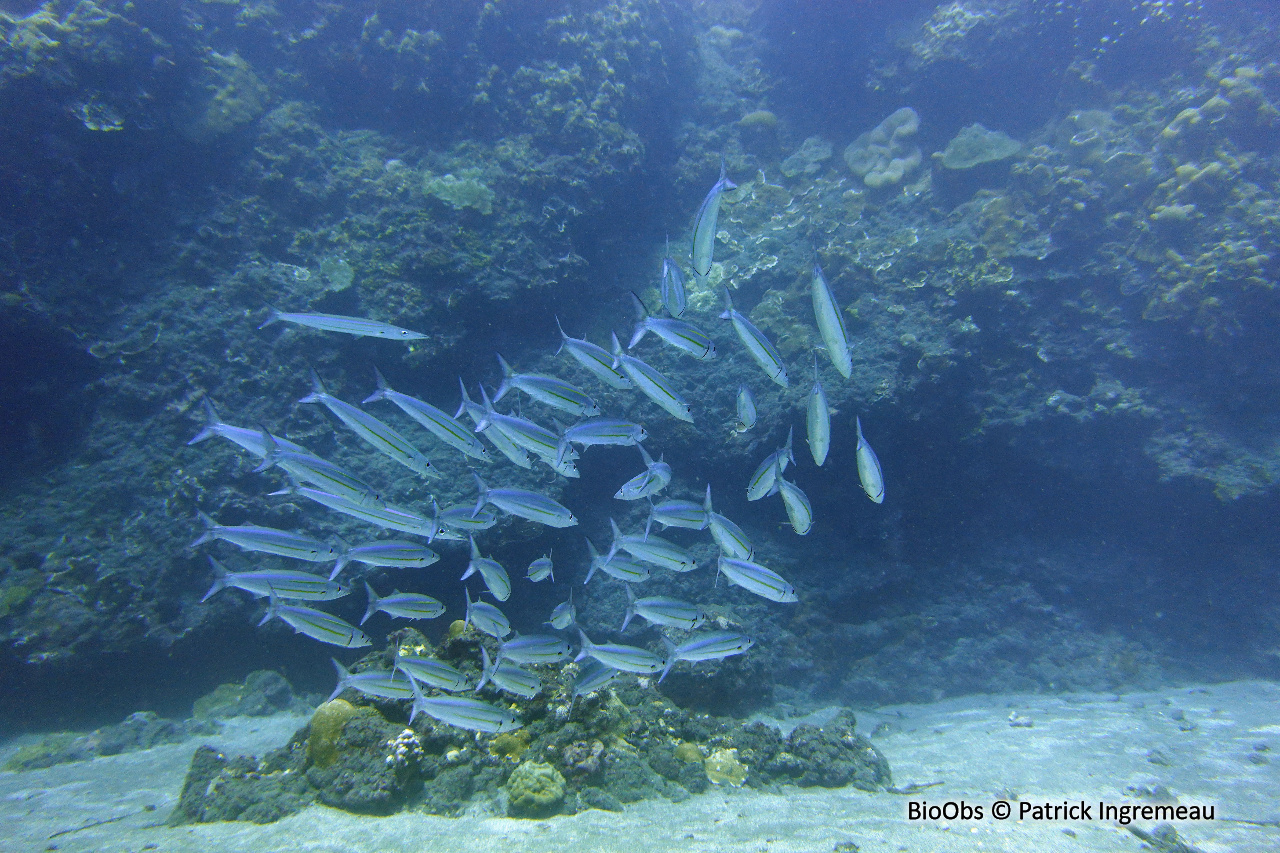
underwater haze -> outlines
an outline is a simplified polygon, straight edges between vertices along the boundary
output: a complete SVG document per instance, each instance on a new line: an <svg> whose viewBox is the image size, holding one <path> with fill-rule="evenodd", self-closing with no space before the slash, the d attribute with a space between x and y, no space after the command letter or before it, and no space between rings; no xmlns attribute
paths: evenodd
<svg viewBox="0 0 1280 853"><path fill-rule="evenodd" d="M984 0L812 3L789 0L165 0L0 0L0 714L5 781L148 752L175 776L158 820L175 825L282 821L298 813L496 815L559 820L749 790L787 800L810 787L943 800L924 759L895 751L893 707L1001 709L1004 697L1149 696L1133 708L1240 680L1269 695L1280 672L1280 16L1270 2ZM1267 754L1276 728L1259 722L1222 780L1277 779ZM1186 851L1197 823L1146 829L1127 842ZM1204 805L1164 776L1114 796ZM1124 744L1157 774L1180 754L1138 739ZM1220 809L1273 834L1276 818L1220 795ZM259 717L275 727L237 759L231 736ZM1033 722L997 710L1002 737Z"/></svg>

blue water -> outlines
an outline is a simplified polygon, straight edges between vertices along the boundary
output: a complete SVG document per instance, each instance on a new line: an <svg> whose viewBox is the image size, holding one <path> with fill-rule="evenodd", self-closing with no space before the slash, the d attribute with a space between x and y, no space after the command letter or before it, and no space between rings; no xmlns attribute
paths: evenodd
<svg viewBox="0 0 1280 853"><path fill-rule="evenodd" d="M568 480L544 464L474 463L383 402L366 406L422 450L442 476L425 480L373 449L317 405L300 405L314 368L335 396L359 404L381 370L393 387L454 414L461 378L472 398L499 385L498 351L519 371L556 375L589 394L605 414L643 424L648 452L674 472L661 497L701 502L710 484L716 510L743 528L758 560L795 587L797 602L775 602L717 579L718 550L705 530L666 530L698 563L694 572L654 571L636 594L674 596L703 606L711 626L751 636L747 654L675 666L660 691L680 708L723 715L927 700L970 693L1148 689L1188 681L1280 676L1276 533L1280 135L1277 23L1270 5L1179 2L808 4L785 2L286 3L3 3L0 85L0 540L0 714L20 730L89 729L141 709L183 719L195 698L260 668L280 670L299 694L329 694L333 655L350 665L371 649L346 651L260 619L267 603L235 589L200 602L213 579L210 554L235 571L309 566L219 543L193 548L203 511L224 525L262 524L352 546L390 533L276 491L286 480L222 438L189 446L208 398L228 424L272 431L364 478L392 503L418 513L475 501L472 464L490 486L534 490L569 507L579 524L561 530L506 516L476 542L511 574L512 595L500 605L518 631L534 633L570 594L589 637L664 652L660 633L639 619L619 633L627 599L621 581L587 574L585 537L607 552L612 517L627 534L643 529L649 506L612 497L644 465L634 447L589 447ZM702 361L648 336L633 350L690 403L694 424L684 424L635 391L607 387L561 351L557 325L600 346L631 337L634 291L657 317L663 257L683 269L692 323L713 339L718 357ZM347 568L354 594L318 607L353 623L365 612L363 584L438 597L446 614L415 626L436 643L464 613L465 542L432 542L442 559L426 569ZM831 407L829 456L818 467L806 441L806 406L821 348L809 289L818 260L849 332L853 369L846 380L821 350L817 373ZM779 495L747 501L747 478L795 430L792 480L812 503L813 531L797 536ZM426 334L409 343L262 323L271 308L369 318ZM724 164L728 178L708 277L693 274L694 219ZM722 313L724 292L778 350L791 381L772 383ZM883 467L884 503L870 501L859 475L856 417ZM513 391L498 404L554 430L577 419ZM734 435L739 385L754 392L759 422ZM365 625L376 652L403 623L378 614ZM530 583L524 567L550 552L555 582Z"/></svg>

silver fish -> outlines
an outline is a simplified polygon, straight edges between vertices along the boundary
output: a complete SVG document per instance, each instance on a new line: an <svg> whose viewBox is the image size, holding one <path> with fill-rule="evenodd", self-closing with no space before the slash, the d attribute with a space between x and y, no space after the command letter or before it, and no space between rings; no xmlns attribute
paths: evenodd
<svg viewBox="0 0 1280 853"><path fill-rule="evenodd" d="M519 664L536 665L559 662L571 656L571 649L565 641L553 635L530 635L517 635L501 644L499 650L499 659Z"/></svg>
<svg viewBox="0 0 1280 853"><path fill-rule="evenodd" d="M706 620L706 614L699 606L673 598L655 596L637 599L632 589L627 586L628 604L623 623L618 631L624 631L632 619L638 615L654 624L690 631L700 626Z"/></svg>
<svg viewBox="0 0 1280 853"><path fill-rule="evenodd" d="M427 547L411 542L395 540L379 540L347 549L338 559L330 575L331 579L337 576L348 563L355 562L387 568L422 568L433 564L439 560L439 555Z"/></svg>
<svg viewBox="0 0 1280 853"><path fill-rule="evenodd" d="M847 333L841 312L834 298L819 264L815 260L811 290L816 322L819 332L832 363L843 378L847 379L851 378L852 364Z"/></svg>
<svg viewBox="0 0 1280 853"><path fill-rule="evenodd" d="M482 646L482 676L475 689L477 694L488 682L502 690L524 698L534 698L541 690L541 681L538 677L515 664L499 658L498 662L491 662L487 649Z"/></svg>
<svg viewBox="0 0 1280 853"><path fill-rule="evenodd" d="M644 537L648 537L652 524L656 522L664 527L677 527L698 530L706 529L708 525L708 513L704 506L692 501L676 500L667 500L655 505L652 501Z"/></svg>
<svg viewBox="0 0 1280 853"><path fill-rule="evenodd" d="M635 558L675 572L687 572L696 569L696 560L687 550L655 535L645 537L641 535L623 535L612 518L611 525L613 533L613 541L607 559L611 558L620 550L624 550Z"/></svg>
<svg viewBox="0 0 1280 853"><path fill-rule="evenodd" d="M753 473L748 483L747 498L751 501L758 500L773 494L777 491L776 477L785 471L789 463L794 463L795 459L793 451L793 430L789 429L787 443L764 459Z"/></svg>
<svg viewBox="0 0 1280 853"><path fill-rule="evenodd" d="M531 562L526 573L526 578L532 582L539 582L549 579L554 583L554 568L552 559L550 553Z"/></svg>
<svg viewBox="0 0 1280 853"><path fill-rule="evenodd" d="M207 422L197 435L187 442L188 446L202 442L212 437L221 437L234 443L250 453L260 458L266 455L267 449L260 429L250 429L233 426L222 421L211 401L206 397L201 400ZM280 437L275 437L276 443L283 449L301 453L309 453L306 449L297 444Z"/></svg>
<svg viewBox="0 0 1280 853"><path fill-rule="evenodd" d="M366 405L379 400L389 400L440 440L469 457L488 462L492 461L491 455L475 435L454 417L432 405L416 398L396 391L391 388L379 370L375 366L375 372L378 389L362 402Z"/></svg>
<svg viewBox="0 0 1280 853"><path fill-rule="evenodd" d="M634 385L638 389L662 409L678 419L693 424L690 404L676 392L668 379L643 361L627 354L623 351L615 333L612 337L614 360L614 365L621 368Z"/></svg>
<svg viewBox="0 0 1280 853"><path fill-rule="evenodd" d="M394 670L371 670L353 674L335 659L331 659L337 672L338 682L327 701L331 701L339 696L344 690L349 688L371 696L397 700L413 698L412 680L406 675L402 676Z"/></svg>
<svg viewBox="0 0 1280 853"><path fill-rule="evenodd" d="M561 348L556 352L566 351L581 365L606 385L619 389L627 389L633 387L631 381L613 366L614 362L612 355L606 350L583 339L572 338L565 333L557 317L556 321L561 337Z"/></svg>
<svg viewBox="0 0 1280 853"><path fill-rule="evenodd" d="M716 239L718 213L724 192L737 188L735 184L727 178L725 162L722 157L720 176L718 180L705 197L696 215L693 232L692 256L694 272L699 276L705 277L710 273L715 239Z"/></svg>
<svg viewBox="0 0 1280 853"><path fill-rule="evenodd" d="M449 664L431 657L409 656L401 655L398 648L395 659L395 668L407 674L411 679L425 683L435 688L452 692L458 692L471 689L470 681L465 675Z"/></svg>
<svg viewBox="0 0 1280 853"><path fill-rule="evenodd" d="M495 606L486 602L470 600L469 590L464 587L464 592L467 604L465 622L480 631L501 640L510 634L512 630L508 618Z"/></svg>
<svg viewBox="0 0 1280 853"><path fill-rule="evenodd" d="M720 315L722 319L730 320L740 340L748 352L771 380L783 387L788 387L788 377L781 355L768 339L746 316L735 310L727 287L724 291L725 303L725 311Z"/></svg>
<svg viewBox="0 0 1280 853"><path fill-rule="evenodd" d="M497 429L485 431L485 436L511 462L524 469L532 469L532 463L528 453L509 439L506 435ZM485 411L482 406L473 402L467 394L461 378L459 379L462 395L462 401L458 410L455 414L455 418L460 417L465 411L474 424L479 425L485 419Z"/></svg>
<svg viewBox="0 0 1280 853"><path fill-rule="evenodd" d="M739 526L726 517L712 510L710 485L708 484L704 505L708 518L708 528L713 538L723 555L737 559L750 560L754 552L753 547L746 535Z"/></svg>
<svg viewBox="0 0 1280 853"><path fill-rule="evenodd" d="M473 515L473 505L457 505L436 513L435 520L443 526L460 531L471 532L490 529L498 522L496 513L486 508Z"/></svg>
<svg viewBox="0 0 1280 853"><path fill-rule="evenodd" d="M570 592L570 600L557 605L553 610L546 624L551 625L553 628L562 630L568 628L576 623L576 608L572 601L572 589Z"/></svg>
<svg viewBox="0 0 1280 853"><path fill-rule="evenodd" d="M814 383L807 400L807 437L812 457L820 468L824 463L830 449L830 408L818 374L816 353L815 355Z"/></svg>
<svg viewBox="0 0 1280 853"><path fill-rule="evenodd" d="M254 471L261 472L276 465L296 480L309 483L324 491L342 496L357 504L368 506L378 506L384 504L382 496L375 488L331 462L307 452L300 453L282 448L274 436L264 429L261 434L267 451L262 462Z"/></svg>
<svg viewBox="0 0 1280 853"><path fill-rule="evenodd" d="M313 392L300 399L299 403L319 403L325 406L350 429L381 453L425 477L438 476L428 459L402 435L388 425L360 409L337 398L328 393L316 372L311 370Z"/></svg>
<svg viewBox="0 0 1280 853"><path fill-rule="evenodd" d="M641 299L635 293L631 292L633 303L637 317L635 329L627 349L632 349L644 338L645 334L651 332L670 345L699 359L706 360L715 358L716 352L714 344L707 334L692 324L681 320L652 317Z"/></svg>
<svg viewBox="0 0 1280 853"><path fill-rule="evenodd" d="M578 520L570 510L550 498L535 492L515 489L489 489L478 475L473 474L479 494L474 512L478 514L485 504L492 504L507 513L552 527L560 528L578 525Z"/></svg>
<svg viewBox="0 0 1280 853"><path fill-rule="evenodd" d="M722 660L727 657L744 653L752 647L754 640L743 634L731 631L713 631L693 636L677 646L664 636L664 641L667 646L667 658L666 665L658 681L661 682L676 662L682 660L693 662L711 660Z"/></svg>
<svg viewBox="0 0 1280 853"><path fill-rule="evenodd" d="M488 733L499 733L519 729L522 725L519 717L503 709L482 701L459 697L424 697L414 681L413 686L415 696L410 716L410 724L418 713L424 713L440 722L467 730Z"/></svg>
<svg viewBox="0 0 1280 853"><path fill-rule="evenodd" d="M584 665L573 686L573 698L590 694L608 684L620 674L619 670L595 660Z"/></svg>
<svg viewBox="0 0 1280 853"><path fill-rule="evenodd" d="M507 571L496 561L489 558L482 557L475 542L474 536L470 538L471 558L469 564L460 580L464 580L473 575L479 573L483 579L490 593L499 601L505 601L510 597L511 586Z"/></svg>
<svg viewBox="0 0 1280 853"><path fill-rule="evenodd" d="M614 418L600 417L580 422L566 428L561 428L562 434L557 452L557 460L563 459L567 454L571 444L579 444L584 449L594 446L634 446L644 441L649 436L642 425L628 421Z"/></svg>
<svg viewBox="0 0 1280 853"><path fill-rule="evenodd" d="M243 590L259 597L268 597L274 595L279 598L320 601L336 599L348 595L350 590L335 582L322 576L295 570L268 570L233 572L228 570L210 555L209 561L215 573L214 583L200 601L205 601L221 590L229 587Z"/></svg>
<svg viewBox="0 0 1280 853"><path fill-rule="evenodd" d="M743 433L754 427L757 421L757 410L755 400L748 386L741 384L738 389L736 399L736 405L737 421L733 427L734 433Z"/></svg>
<svg viewBox="0 0 1280 853"><path fill-rule="evenodd" d="M291 485L270 494L275 495L293 494L305 497L333 510L383 528L424 536L431 542L435 539L460 540L461 535L441 529L433 520L404 509L390 505L370 506L357 503L346 497L306 487Z"/></svg>
<svg viewBox="0 0 1280 853"><path fill-rule="evenodd" d="M643 565L622 554L613 554L606 558L602 557L591 541L587 540L590 564L588 573L583 583L588 583L597 570L626 583L641 583L648 580L651 576L649 569Z"/></svg>
<svg viewBox="0 0 1280 853"><path fill-rule="evenodd" d="M337 558L339 553L335 546L313 538L277 529L253 525L235 526L220 526L205 513L200 512L199 516L208 529L192 544L191 548L215 540L227 541L243 549L312 562L325 562Z"/></svg>
<svg viewBox="0 0 1280 853"><path fill-rule="evenodd" d="M878 504L883 502L885 491L882 471L878 458L873 450L864 438L859 417L856 421L857 431L857 442L856 457L860 482L864 491L871 500Z"/></svg>
<svg viewBox="0 0 1280 853"><path fill-rule="evenodd" d="M687 308L687 299L684 281L679 267L670 254L668 239L666 253L663 260L663 267L661 289L661 297L663 305L672 317L679 318Z"/></svg>
<svg viewBox="0 0 1280 853"><path fill-rule="evenodd" d="M353 335L405 341L425 339L427 335L385 323L358 317L317 313L287 313L271 308L268 318L258 327L260 329L277 322L284 322L320 330Z"/></svg>
<svg viewBox="0 0 1280 853"><path fill-rule="evenodd" d="M415 620L420 619L435 619L445 612L445 606L436 599L423 594L395 592L385 597L379 597L368 582L365 582L368 599L368 606L360 624L362 625L379 610L393 617Z"/></svg>
<svg viewBox="0 0 1280 853"><path fill-rule="evenodd" d="M777 478L777 484L785 506L789 520L795 532L799 535L804 536L811 530L813 523L813 516L811 504L804 492L795 484L784 479L780 474Z"/></svg>
<svg viewBox="0 0 1280 853"><path fill-rule="evenodd" d="M521 390L532 398L549 406L583 417L589 417L601 414L599 406L584 392L566 381L550 376L539 374L524 374L516 373L499 353L497 357L503 372L503 378L494 397L495 402L500 401L512 387Z"/></svg>
<svg viewBox="0 0 1280 853"><path fill-rule="evenodd" d="M553 432L527 419L499 413L494 409L486 390L481 386L484 414L475 429L490 436L497 429L513 443L533 453L563 476L576 478L578 474L572 460L578 458L578 454L570 448L562 451L560 438Z"/></svg>
<svg viewBox="0 0 1280 853"><path fill-rule="evenodd" d="M614 495L615 499L624 500L639 500L647 498L666 488L672 477L672 469L661 457L656 463L642 445L637 445L647 469L624 483Z"/></svg>
<svg viewBox="0 0 1280 853"><path fill-rule="evenodd" d="M794 588L775 572L759 564L753 562L721 556L718 562L718 571L724 574L730 582L766 599L781 603L790 603L798 600Z"/></svg>
<svg viewBox="0 0 1280 853"><path fill-rule="evenodd" d="M581 649L575 660L580 661L589 656L605 665L618 670L643 674L657 672L664 668L665 663L662 658L645 649L633 646L618 644L593 644L583 631L579 630Z"/></svg>
<svg viewBox="0 0 1280 853"><path fill-rule="evenodd" d="M315 609L294 605L282 605L273 594L267 612L259 623L260 626L273 618L280 618L297 631L321 642L348 648L358 648L372 645L371 639L358 628L337 617Z"/></svg>

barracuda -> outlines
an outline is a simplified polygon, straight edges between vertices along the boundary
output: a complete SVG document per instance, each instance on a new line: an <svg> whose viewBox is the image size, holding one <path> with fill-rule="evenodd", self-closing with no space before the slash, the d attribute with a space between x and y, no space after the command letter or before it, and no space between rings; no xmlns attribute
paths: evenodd
<svg viewBox="0 0 1280 853"><path fill-rule="evenodd" d="M287 313L271 308L268 318L257 328L261 329L276 322L284 322L320 330L360 336L407 341L425 339L425 334L413 331L382 322L351 316L316 313Z"/></svg>

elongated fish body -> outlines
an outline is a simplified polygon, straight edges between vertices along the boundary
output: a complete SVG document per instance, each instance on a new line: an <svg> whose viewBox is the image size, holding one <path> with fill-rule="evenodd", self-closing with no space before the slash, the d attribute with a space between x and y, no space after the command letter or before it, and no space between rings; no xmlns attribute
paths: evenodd
<svg viewBox="0 0 1280 853"><path fill-rule="evenodd" d="M510 634L512 630L508 618L495 606L486 602L470 600L469 590L464 587L467 604L466 613L466 622L482 632L501 640Z"/></svg>
<svg viewBox="0 0 1280 853"><path fill-rule="evenodd" d="M519 389L532 398L554 408L583 417L592 417L601 413L599 406L584 392L566 381L550 376L539 374L516 374L501 355L496 355L504 375L493 400L500 401L511 388Z"/></svg>
<svg viewBox="0 0 1280 853"><path fill-rule="evenodd" d="M471 552L471 557L468 567L460 579L464 580L475 574L480 574L488 590L498 601L505 601L510 597L511 586L508 574L505 570L497 561L481 556L473 536L470 540Z"/></svg>
<svg viewBox="0 0 1280 853"><path fill-rule="evenodd" d="M414 700L410 716L410 723L422 712L440 722L467 730L493 734L516 730L522 727L519 717L506 710L482 701L460 697L424 697L416 681L413 682Z"/></svg>
<svg viewBox="0 0 1280 853"><path fill-rule="evenodd" d="M710 273L715 239L716 238L718 213L724 192L735 189L737 185L728 179L725 164L722 158L720 177L704 199L696 215L693 233L692 256L694 272L699 276L704 277Z"/></svg>
<svg viewBox="0 0 1280 853"><path fill-rule="evenodd" d="M506 435L497 429L484 431L485 437L511 462L524 469L532 469L532 463L528 453L509 439ZM485 411L482 406L473 402L467 394L460 377L459 382L462 392L462 401L455 417L460 417L464 411L477 427L476 432L480 432L479 425L485 418Z"/></svg>
<svg viewBox="0 0 1280 853"><path fill-rule="evenodd" d="M661 671L666 663L662 658L645 649L633 646L618 644L593 644L583 631L579 630L581 650L575 660L580 661L589 657L605 665L621 671L644 674Z"/></svg>
<svg viewBox="0 0 1280 853"><path fill-rule="evenodd" d="M324 331L334 332L357 336L377 337L382 339L407 341L425 339L428 335L381 322L357 317L317 313L286 313L271 309L268 318L260 325L259 329L277 322L284 322Z"/></svg>
<svg viewBox="0 0 1280 853"><path fill-rule="evenodd" d="M350 590L335 582L322 576L295 570L269 570L234 572L228 570L214 558L208 557L215 574L215 581L201 601L205 601L221 590L229 587L241 589L255 596L317 601L333 600L348 595Z"/></svg>
<svg viewBox="0 0 1280 853"><path fill-rule="evenodd" d="M325 406L349 428L378 451L397 462L425 477L435 477L437 474L428 459L397 431L362 410L327 393L318 375L312 369L311 374L313 393L301 398L300 403L319 403Z"/></svg>
<svg viewBox="0 0 1280 853"><path fill-rule="evenodd" d="M589 694L605 686L615 679L620 674L619 670L593 659L583 666L573 686L573 699Z"/></svg>
<svg viewBox="0 0 1280 853"><path fill-rule="evenodd" d="M390 505L368 506L354 502L344 496L306 487L290 486L271 495L293 494L305 497L335 511L380 527L426 537L430 541L435 539L460 540L460 535L441 529L433 520L407 510Z"/></svg>
<svg viewBox="0 0 1280 853"><path fill-rule="evenodd" d="M719 572L724 574L731 583L766 599L781 603L790 603L798 600L793 587L775 572L759 564L745 560L730 558L722 556L718 562Z"/></svg>
<svg viewBox="0 0 1280 853"><path fill-rule="evenodd" d="M296 631L324 643L349 648L358 648L372 645L370 638L357 627L339 618L315 609L296 605L282 605L276 597L272 596L267 612L259 623L260 626L273 618L279 618L291 626Z"/></svg>
<svg viewBox="0 0 1280 853"><path fill-rule="evenodd" d="M741 633L732 631L712 631L693 636L677 646L664 638L668 647L666 666L658 680L660 683L676 662L682 660L693 662L712 660L722 660L728 657L744 653L754 645L753 639Z"/></svg>
<svg viewBox="0 0 1280 853"><path fill-rule="evenodd" d="M324 491L342 496L355 503L366 506L378 506L384 503L382 496L375 488L331 462L309 453L299 453L281 448L274 437L264 430L262 434L267 451L263 461L254 471L261 472L273 466L279 467L296 480L309 483Z"/></svg>
<svg viewBox="0 0 1280 853"><path fill-rule="evenodd" d="M337 672L338 682L328 701L335 699L345 690L349 688L366 695L395 700L413 699L413 689L411 680L407 675L403 675L394 670L371 670L353 674L335 659L331 659Z"/></svg>
<svg viewBox="0 0 1280 853"><path fill-rule="evenodd" d="M788 387L788 376L781 355L768 339L746 316L735 310L727 287L724 291L725 301L725 311L720 315L722 319L730 320L737 335L748 352L771 380L783 387Z"/></svg>
<svg viewBox="0 0 1280 853"><path fill-rule="evenodd" d="M235 526L224 526L216 524L208 515L200 512L200 517L207 527L205 533L192 543L192 548L217 539L228 542L246 550L271 554L311 562L326 562L337 558L339 554L337 547L314 538L277 529L253 525Z"/></svg>
<svg viewBox="0 0 1280 853"><path fill-rule="evenodd" d="M795 532L799 535L804 536L811 530L813 523L812 507L809 500L805 494L797 485L786 480L780 474L777 479L777 484L790 522Z"/></svg>
<svg viewBox="0 0 1280 853"><path fill-rule="evenodd" d="M622 534L615 522L611 518L611 526L613 533L613 541L607 558L611 558L620 550L624 550L636 559L676 572L688 572L696 568L696 561L688 551L675 544L656 536L628 535Z"/></svg>
<svg viewBox="0 0 1280 853"><path fill-rule="evenodd" d="M601 571L610 576L627 583L641 583L648 580L651 576L649 569L641 563L635 561L623 554L615 553L606 558L601 556L593 544L587 539L590 561L589 571L583 583L589 583L597 570Z"/></svg>
<svg viewBox="0 0 1280 853"><path fill-rule="evenodd" d="M706 615L699 606L674 598L656 596L637 599L631 588L627 586L628 606L620 631L624 631L632 619L638 615L653 624L689 631L696 629L705 621Z"/></svg>
<svg viewBox="0 0 1280 853"><path fill-rule="evenodd" d="M487 462L493 461L487 449L466 426L437 407L413 397L391 389L380 371L375 368L378 389L363 401L363 405L380 400L387 400L393 403L441 441L467 456Z"/></svg>
<svg viewBox="0 0 1280 853"><path fill-rule="evenodd" d="M570 645L556 635L519 635L502 643L499 649L499 659L519 664L536 665L561 662L571 656Z"/></svg>
<svg viewBox="0 0 1280 853"><path fill-rule="evenodd" d="M614 363L644 395L665 411L678 419L690 423L694 423L690 405L677 393L669 380L660 373L641 360L625 354L615 333L612 338L614 358Z"/></svg>
<svg viewBox="0 0 1280 853"><path fill-rule="evenodd" d="M704 506L695 502L680 500L667 500L655 505L651 503L651 507L645 534L647 539L652 524L656 522L665 528L672 527L699 530L705 529L708 525L708 513Z"/></svg>
<svg viewBox="0 0 1280 853"><path fill-rule="evenodd" d="M754 501L773 494L777 491L777 477L784 473L788 464L794 462L793 443L793 431L789 430L788 438L786 444L763 460L752 475L748 483L747 494L748 500Z"/></svg>
<svg viewBox="0 0 1280 853"><path fill-rule="evenodd" d="M232 442L252 454L260 458L265 457L267 452L267 446L263 438L262 429L250 429L233 426L222 421L212 403L205 397L201 401L206 418L205 426L187 443L189 447L213 437L221 437ZM274 439L281 449L305 454L309 452L304 447L275 435Z"/></svg>
<svg viewBox="0 0 1280 853"><path fill-rule="evenodd" d="M444 691L455 692L471 690L471 683L465 675L449 664L431 657L411 656L402 656L398 651L395 660L395 668L415 680Z"/></svg>
<svg viewBox="0 0 1280 853"><path fill-rule="evenodd" d="M578 525L578 520L570 510L547 496L534 492L516 489L489 489L479 477L473 474L479 493L475 510L476 514L487 504L492 504L506 513L552 527L560 528Z"/></svg>
<svg viewBox="0 0 1280 853"><path fill-rule="evenodd" d="M560 438L553 432L527 419L499 413L494 409L485 389L481 385L481 392L484 405L484 415L475 428L477 432L484 431L487 436L497 429L513 443L531 452L563 476L577 477L578 473L572 461L578 457L577 451L563 447Z"/></svg>
<svg viewBox="0 0 1280 853"><path fill-rule="evenodd" d="M637 445L647 469L623 484L615 494L615 499L624 500L639 500L648 498L666 488L672 477L672 471L669 465L661 459L656 463L641 445Z"/></svg>
<svg viewBox="0 0 1280 853"><path fill-rule="evenodd" d="M883 502L885 491L882 470L877 456L874 451L864 438L861 427L860 418L856 418L857 432L857 442L856 457L860 482L864 491L871 500L878 504Z"/></svg>
<svg viewBox="0 0 1280 853"><path fill-rule="evenodd" d="M482 646L482 676L475 689L477 694L488 682L502 690L526 698L532 698L541 691L541 681L537 676L523 669L514 663L500 659L496 662L491 662L487 649Z"/></svg>
<svg viewBox="0 0 1280 853"><path fill-rule="evenodd" d="M448 528L469 533L489 529L497 523L497 514L490 510L484 509L473 515L473 506L467 505L460 505L451 507L436 514L436 521Z"/></svg>
<svg viewBox="0 0 1280 853"><path fill-rule="evenodd" d="M736 397L736 406L737 420L733 428L736 433L743 433L754 427L757 422L757 409L753 394L746 384L741 384L738 389Z"/></svg>
<svg viewBox="0 0 1280 853"><path fill-rule="evenodd" d="M585 369L607 386L619 389L628 389L633 387L631 381L614 367L614 359L608 351L583 339L572 338L565 333L557 317L556 321L561 337L561 348L556 352L566 351Z"/></svg>
<svg viewBox="0 0 1280 853"><path fill-rule="evenodd" d="M526 575L527 579L533 582L539 582L549 579L554 583L553 564L550 554L548 554L535 560L529 565Z"/></svg>
<svg viewBox="0 0 1280 853"><path fill-rule="evenodd" d="M819 264L814 262L811 292L817 328L826 350L833 365L844 379L850 379L852 370L852 364L847 332L842 315Z"/></svg>
<svg viewBox="0 0 1280 853"><path fill-rule="evenodd" d="M562 430L562 444L577 444L585 448L593 446L634 446L644 441L649 436L643 426L633 422L615 418L599 417L577 423Z"/></svg>
<svg viewBox="0 0 1280 853"><path fill-rule="evenodd" d="M807 438L811 454L816 464L820 467L824 464L830 448L830 408L817 371L816 357L814 383L807 400Z"/></svg>
<svg viewBox="0 0 1280 853"><path fill-rule="evenodd" d="M753 547L746 535L739 526L726 517L714 511L712 507L710 483L708 484L704 504L708 519L708 528L723 556L743 560L750 560L754 552Z"/></svg>
<svg viewBox="0 0 1280 853"><path fill-rule="evenodd" d="M679 318L687 308L687 297L683 276L677 263L671 258L668 244L667 253L663 260L663 267L661 287L661 297L663 305L672 317Z"/></svg>
<svg viewBox="0 0 1280 853"><path fill-rule="evenodd" d="M670 345L699 359L705 360L714 358L716 353L714 344L706 333L692 324L681 320L652 317L640 298L633 291L631 295L637 315L637 323L627 349L632 349L644 338L645 334L651 332Z"/></svg>
<svg viewBox="0 0 1280 853"><path fill-rule="evenodd" d="M394 540L382 540L351 547L339 557L330 575L331 579L335 577L351 562L359 562L368 565L397 569L412 568L422 568L433 564L439 560L439 555L431 549L413 542ZM298 596L281 595L287 598L297 598Z"/></svg>
<svg viewBox="0 0 1280 853"><path fill-rule="evenodd" d="M551 613L547 624L558 630L563 630L573 626L576 622L576 608L572 601L572 592L570 601L561 603L555 607Z"/></svg>
<svg viewBox="0 0 1280 853"><path fill-rule="evenodd" d="M439 600L423 594L397 592L384 597L379 597L367 581L365 585L368 598L367 609L360 623L362 625L379 610L393 617L415 620L420 619L435 619L444 613L445 607Z"/></svg>

